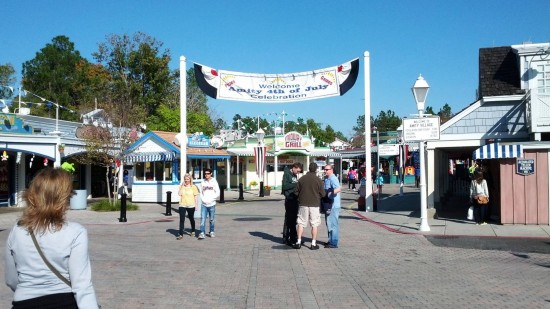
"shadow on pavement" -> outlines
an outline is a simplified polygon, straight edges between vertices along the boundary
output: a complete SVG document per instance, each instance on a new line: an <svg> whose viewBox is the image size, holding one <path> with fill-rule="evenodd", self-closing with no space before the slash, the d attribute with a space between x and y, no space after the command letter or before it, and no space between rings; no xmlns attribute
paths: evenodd
<svg viewBox="0 0 550 309"><path fill-rule="evenodd" d="M254 232L249 232L250 235L255 237L259 237L265 240L267 240L280 244L282 243L282 237L274 236L270 234L268 234L264 232L256 231L252 231Z"/></svg>

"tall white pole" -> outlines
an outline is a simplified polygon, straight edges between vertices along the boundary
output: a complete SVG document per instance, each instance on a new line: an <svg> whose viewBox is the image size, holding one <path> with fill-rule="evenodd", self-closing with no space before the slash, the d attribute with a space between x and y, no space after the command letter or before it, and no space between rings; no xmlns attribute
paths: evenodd
<svg viewBox="0 0 550 309"><path fill-rule="evenodd" d="M424 145L424 141L420 139L419 143L420 161L420 185L419 183L420 188L421 208L421 221L419 230L423 232L427 232L431 230L428 223L427 210L427 205L426 182L426 169L425 160ZM419 118L423 118L423 110L419 108Z"/></svg>
<svg viewBox="0 0 550 309"><path fill-rule="evenodd" d="M371 165L372 165L371 158L371 146L370 142L371 130L370 115L371 117L370 108L371 104L370 89L370 55L368 51L364 51L364 100L365 116L364 120L365 124L364 126L365 132L364 131L365 145L365 166L366 188L366 193L365 197L366 207L367 210L373 210L372 182Z"/></svg>
<svg viewBox="0 0 550 309"><path fill-rule="evenodd" d="M398 174L400 186L400 194L401 198L403 196L404 176L404 166L403 168L404 162L404 149L403 138L401 135L399 143L399 170Z"/></svg>
<svg viewBox="0 0 550 309"><path fill-rule="evenodd" d="M180 142L180 182L182 182L185 174L187 170L187 133L186 128L187 124L186 117L186 96L187 92L186 77L186 60L185 56L180 56L180 131L182 138Z"/></svg>

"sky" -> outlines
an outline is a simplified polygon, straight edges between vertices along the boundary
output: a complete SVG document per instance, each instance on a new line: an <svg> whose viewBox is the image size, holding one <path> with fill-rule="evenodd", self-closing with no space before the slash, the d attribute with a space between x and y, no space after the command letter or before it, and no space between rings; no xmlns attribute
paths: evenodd
<svg viewBox="0 0 550 309"><path fill-rule="evenodd" d="M135 0L53 1L6 0L1 6L0 64L11 63L17 71L19 83L23 63L31 59L57 35L68 36L83 57L94 62L92 55L109 34L123 35L141 31L161 41L172 56L170 69L179 69L180 56L185 56L188 70L195 62L221 70L268 74L302 72L339 65L355 58L361 59L359 77L354 87L343 96L309 101L286 103L251 103L209 99L209 107L230 125L234 115L266 118L271 121L285 113L285 120L313 119L324 127L328 125L350 138L358 119L365 112L364 53L368 50L370 57L370 113L375 117L382 111L392 110L399 118L418 113L411 88L420 73L431 85L426 102L436 113L447 103L455 114L475 101L478 84L478 57L480 48L516 45L526 42L541 43L550 41L550 0L516 1L512 0L410 1L329 0L229 1L139 1Z"/></svg>

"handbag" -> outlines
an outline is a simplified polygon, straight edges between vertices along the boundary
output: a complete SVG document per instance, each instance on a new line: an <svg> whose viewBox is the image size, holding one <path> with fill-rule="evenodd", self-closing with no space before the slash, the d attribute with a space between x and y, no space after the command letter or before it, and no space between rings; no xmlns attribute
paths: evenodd
<svg viewBox="0 0 550 309"><path fill-rule="evenodd" d="M478 196L476 199L478 204L483 205L488 204L489 201L488 197L484 196Z"/></svg>
<svg viewBox="0 0 550 309"><path fill-rule="evenodd" d="M30 234L32 238L34 244L39 254L45 263L48 267L59 279L65 283L70 287L71 287L71 283L68 279L61 275L57 269L51 265L44 255L40 247L32 230L30 230Z"/></svg>

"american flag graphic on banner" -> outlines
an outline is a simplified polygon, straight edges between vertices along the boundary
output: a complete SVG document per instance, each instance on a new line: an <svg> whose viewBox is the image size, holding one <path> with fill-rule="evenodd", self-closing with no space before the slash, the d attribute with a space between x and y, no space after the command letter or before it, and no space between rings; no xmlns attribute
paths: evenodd
<svg viewBox="0 0 550 309"><path fill-rule="evenodd" d="M266 165L266 159L265 161L266 153L266 147L264 146L256 146L254 149L254 153L256 161L256 172L261 182L262 180L263 182L263 177Z"/></svg>

